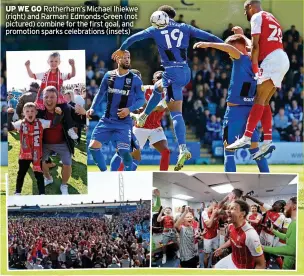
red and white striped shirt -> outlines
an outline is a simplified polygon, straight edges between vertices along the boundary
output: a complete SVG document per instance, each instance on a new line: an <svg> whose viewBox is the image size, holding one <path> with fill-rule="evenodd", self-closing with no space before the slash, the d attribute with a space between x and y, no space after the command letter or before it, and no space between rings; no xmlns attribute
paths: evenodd
<svg viewBox="0 0 304 276"><path fill-rule="evenodd" d="M236 267L242 269L251 269L255 268L255 263L254 258L263 255L263 252L259 237L257 233L251 225L246 221L241 227L235 228L233 224L230 224L228 230L231 243L232 251L232 260Z"/></svg>

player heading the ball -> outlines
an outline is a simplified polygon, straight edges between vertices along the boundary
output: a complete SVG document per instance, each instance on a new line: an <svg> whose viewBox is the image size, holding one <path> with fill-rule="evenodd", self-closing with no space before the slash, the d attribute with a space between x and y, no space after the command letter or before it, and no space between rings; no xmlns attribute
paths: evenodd
<svg viewBox="0 0 304 276"><path fill-rule="evenodd" d="M175 133L180 151L177 163L174 169L176 171L180 170L183 166L185 162L191 158L191 154L186 146L186 129L182 113L182 103L183 99L182 90L185 85L190 81L191 75L190 69L187 63L187 52L189 45L190 38L197 38L208 41L215 42L223 42L220 38L187 24L181 24L174 21L176 13L173 7L164 4L157 10L167 14L169 18L169 23L165 28L165 15L161 14L156 18L152 15L151 19L153 26L150 27L127 38L118 50L113 53L112 58L115 60L123 55L125 50L129 48L133 43L144 39L153 38L156 42L161 59L161 63L165 70L161 80L155 83L153 93L144 111L138 118L138 125L143 126L148 116L160 102L162 97L162 92L166 92L166 100L171 116Z"/></svg>

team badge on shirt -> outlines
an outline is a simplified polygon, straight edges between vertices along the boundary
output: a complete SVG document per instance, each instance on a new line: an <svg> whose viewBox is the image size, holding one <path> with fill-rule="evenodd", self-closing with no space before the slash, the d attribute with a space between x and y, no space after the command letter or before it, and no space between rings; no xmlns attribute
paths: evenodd
<svg viewBox="0 0 304 276"><path fill-rule="evenodd" d="M131 83L131 79L130 78L126 78L126 84L130 84Z"/></svg>
<svg viewBox="0 0 304 276"><path fill-rule="evenodd" d="M256 252L260 254L261 253L263 252L262 247L261 245L258 245L255 249Z"/></svg>

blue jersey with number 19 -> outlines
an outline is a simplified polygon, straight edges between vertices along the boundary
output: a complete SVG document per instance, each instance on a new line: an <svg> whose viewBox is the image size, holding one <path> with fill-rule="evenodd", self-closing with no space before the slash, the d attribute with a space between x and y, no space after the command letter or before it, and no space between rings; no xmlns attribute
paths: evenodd
<svg viewBox="0 0 304 276"><path fill-rule="evenodd" d="M161 57L161 62L164 67L180 65L187 64L187 50L189 46L189 42L191 37L197 38L208 41L213 42L223 42L221 39L211 34L196 28L190 25L182 23L178 23L171 19L170 18L169 24L166 28L162 29L157 29L152 26L144 30L133 35L124 41L120 49L125 50L133 44L134 42L139 41L144 39L153 38L158 48L159 53Z"/></svg>

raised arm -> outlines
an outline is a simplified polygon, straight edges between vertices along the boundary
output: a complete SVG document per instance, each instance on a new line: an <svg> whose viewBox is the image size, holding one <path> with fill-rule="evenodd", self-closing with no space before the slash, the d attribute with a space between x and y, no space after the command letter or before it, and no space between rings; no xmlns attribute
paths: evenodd
<svg viewBox="0 0 304 276"><path fill-rule="evenodd" d="M71 66L72 72L71 70L70 77L71 78L75 77L76 74L75 63L74 59L69 59L69 63Z"/></svg>
<svg viewBox="0 0 304 276"><path fill-rule="evenodd" d="M157 218L157 222L161 222L163 219L164 218L163 214L164 208L159 214Z"/></svg>
<svg viewBox="0 0 304 276"><path fill-rule="evenodd" d="M178 229L179 232L180 228L180 227L182 223L183 222L185 217L189 211L189 207L187 206L182 214L176 222L174 226Z"/></svg>
<svg viewBox="0 0 304 276"><path fill-rule="evenodd" d="M149 28L148 28L135 34L134 34L126 39L122 44L120 48L113 53L111 58L114 60L117 60L117 58L122 56L125 50L127 50L133 43L146 39L151 38L152 36L150 31L152 27L151 27Z"/></svg>
<svg viewBox="0 0 304 276"><path fill-rule="evenodd" d="M241 55L241 52L233 46L225 43L221 43L205 42L197 42L199 43L195 43L193 47L194 49L199 48L207 48L209 47L220 50L227 53L234 59L239 59Z"/></svg>
<svg viewBox="0 0 304 276"><path fill-rule="evenodd" d="M201 39L206 41L219 43L223 43L224 41L218 37L205 31L203 31L190 25L189 24L190 32L191 36L197 38Z"/></svg>
<svg viewBox="0 0 304 276"><path fill-rule="evenodd" d="M265 205L264 204L264 203L253 197L248 195L244 196L244 197L249 199L261 206Z"/></svg>
<svg viewBox="0 0 304 276"><path fill-rule="evenodd" d="M30 60L27 60L25 64L27 71L28 74L30 78L35 78L35 74L31 71L30 66Z"/></svg>

